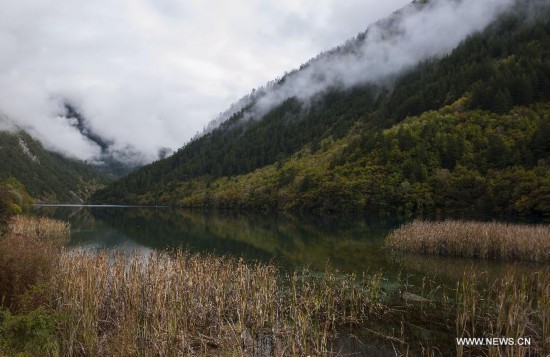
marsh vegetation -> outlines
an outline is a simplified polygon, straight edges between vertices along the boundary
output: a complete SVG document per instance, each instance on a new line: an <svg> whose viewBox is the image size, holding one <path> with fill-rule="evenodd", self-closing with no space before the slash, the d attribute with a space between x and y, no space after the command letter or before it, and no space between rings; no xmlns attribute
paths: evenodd
<svg viewBox="0 0 550 357"><path fill-rule="evenodd" d="M531 225L489 222L481 222L450 220L436 222L430 221L416 220L393 231L386 239L386 247L395 251L435 255L517 261L550 262L550 225Z"/></svg>
<svg viewBox="0 0 550 357"><path fill-rule="evenodd" d="M195 254L178 249L170 251L155 251L146 256L109 251L90 252L64 249L68 231L67 223L41 218L17 217L11 224L7 234L0 239L0 248L2 309L0 315L0 355L18 354L62 356L135 355L244 355L248 356L315 355L340 355L378 351L396 355L541 355L550 352L550 271L542 268L529 272L512 270L498 277L466 272L454 286L441 284L427 277L421 284L411 284L404 278L390 285L381 272L357 275L327 268L322 272L305 269L282 270L275 263L255 262L209 254ZM502 337L530 337L532 346L459 347L454 337Z"/></svg>

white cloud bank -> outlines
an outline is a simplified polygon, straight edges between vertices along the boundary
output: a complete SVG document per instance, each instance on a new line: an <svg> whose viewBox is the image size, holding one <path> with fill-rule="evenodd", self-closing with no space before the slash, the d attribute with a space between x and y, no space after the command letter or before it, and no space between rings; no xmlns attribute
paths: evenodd
<svg viewBox="0 0 550 357"><path fill-rule="evenodd" d="M209 121L252 88L257 87L308 60L319 52L335 46L365 29L367 25L408 3L408 0L316 0L235 0L228 2L208 0L5 0L0 3L0 115L5 115L39 139L46 147L81 159L94 160L100 153L100 148L77 131L62 115L64 102L69 101L79 109L91 130L112 143L110 150L115 153L136 152L143 161L153 161L161 147L179 148Z"/></svg>
<svg viewBox="0 0 550 357"><path fill-rule="evenodd" d="M267 88L248 113L250 118L259 118L274 106L289 98L294 97L305 101L328 88L348 88L361 83L383 81L429 58L439 57L448 53L470 34L482 30L498 16L515 5L515 0L432 0L428 2L417 1L390 18L370 26L364 41L347 52L321 56L303 69L288 76L282 85L273 85Z"/></svg>

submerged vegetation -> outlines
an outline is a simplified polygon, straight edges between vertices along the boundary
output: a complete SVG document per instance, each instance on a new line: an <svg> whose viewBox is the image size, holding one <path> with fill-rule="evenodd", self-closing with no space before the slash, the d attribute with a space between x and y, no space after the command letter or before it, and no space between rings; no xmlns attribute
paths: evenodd
<svg viewBox="0 0 550 357"><path fill-rule="evenodd" d="M492 222L473 222L453 220L434 222L416 220L393 231L386 239L386 247L392 250L401 252L488 259L507 260L518 260L550 263L550 225L526 225Z"/></svg>
<svg viewBox="0 0 550 357"><path fill-rule="evenodd" d="M400 280L395 288L388 288L382 273L360 275L345 274L329 269L320 274L306 269L286 272L269 263L253 263L231 258L197 255L181 251L155 252L147 256L117 253L65 251L61 246L67 237L67 224L46 219L16 217L6 235L0 239L0 251L2 308L0 312L0 355L23 353L34 355L245 355L249 356L308 355L343 355L354 352L367 353L381 349L397 355L420 353L424 355L542 355L550 352L550 271L544 270L526 274L511 272L495 279L466 273L453 288L429 280L417 287ZM458 346L454 337L484 337L531 338L531 346Z"/></svg>

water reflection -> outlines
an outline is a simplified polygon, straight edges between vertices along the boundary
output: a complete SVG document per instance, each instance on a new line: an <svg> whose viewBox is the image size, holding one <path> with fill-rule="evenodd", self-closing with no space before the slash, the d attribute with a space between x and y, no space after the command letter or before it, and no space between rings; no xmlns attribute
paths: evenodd
<svg viewBox="0 0 550 357"><path fill-rule="evenodd" d="M432 277L451 286L467 272L482 272L489 277L503 276L511 265L517 270L528 273L537 267L529 264L510 264L492 261L412 255L401 255L393 256L382 248L386 235L399 225L400 221L338 216L295 216L281 213L269 215L231 211L196 211L168 208L116 207L55 206L51 207L36 207L35 214L69 221L71 225L71 247L122 249L126 251L175 248L182 247L192 252L209 253L242 257L248 260L274 261L282 267L291 268L309 266L314 270L324 270L328 262L332 268L345 272L382 271L392 283L398 277L420 281L424 276Z"/></svg>
<svg viewBox="0 0 550 357"><path fill-rule="evenodd" d="M475 274L478 278L488 282L504 277L508 274L513 272L517 276L526 276L543 268L544 265L527 262L513 262L449 257L445 258L441 257L425 255L409 254L396 254L392 256L395 264L400 266L408 274L414 274L418 276L425 276L437 278L438 281L452 283L461 280L465 277Z"/></svg>
<svg viewBox="0 0 550 357"><path fill-rule="evenodd" d="M248 259L273 260L284 267L309 265L314 269L324 269L328 261L333 268L348 272L380 269L391 270L391 258L380 248L388 231L396 226L397 222L370 222L365 219L332 216L316 217L299 217L283 214L268 215L228 211L192 211L167 208L107 207L39 207L34 211L38 214L69 221L72 229L71 245L102 248L141 247L160 249L182 247L194 252L206 252L224 255L240 256Z"/></svg>

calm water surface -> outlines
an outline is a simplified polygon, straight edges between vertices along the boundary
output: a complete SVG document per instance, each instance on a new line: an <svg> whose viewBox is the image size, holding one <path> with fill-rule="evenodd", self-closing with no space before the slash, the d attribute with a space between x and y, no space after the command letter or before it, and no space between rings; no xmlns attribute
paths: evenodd
<svg viewBox="0 0 550 357"><path fill-rule="evenodd" d="M403 222L395 220L374 219L340 216L294 216L281 213L270 214L246 213L231 211L199 211L168 208L63 206L39 206L34 209L34 214L68 221L71 225L71 247L115 249L146 252L156 249L184 248L193 252L239 257L248 260L272 261L285 268L300 268L307 265L314 270L324 270L328 263L333 268L343 272L383 271L386 277L392 280L427 276L450 282L460 278L468 269L498 275L502 274L510 264L498 263L479 260L444 258L421 256L393 256L383 249L384 237ZM525 264L525 270L533 267Z"/></svg>

